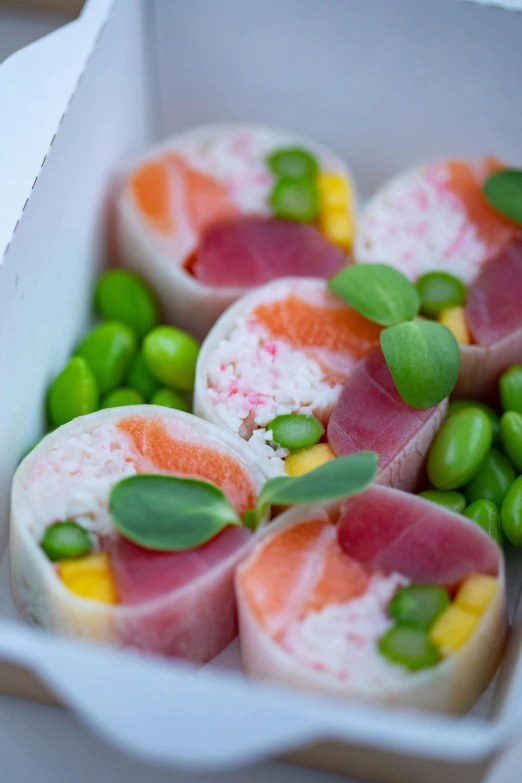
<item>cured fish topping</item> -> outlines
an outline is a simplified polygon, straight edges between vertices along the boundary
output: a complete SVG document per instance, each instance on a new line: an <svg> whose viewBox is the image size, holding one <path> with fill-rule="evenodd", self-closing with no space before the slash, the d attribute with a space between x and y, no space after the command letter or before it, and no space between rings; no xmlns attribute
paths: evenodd
<svg viewBox="0 0 522 783"><path fill-rule="evenodd" d="M496 161L488 159L475 166L462 161L439 161L403 174L386 186L371 204L360 224L355 253L357 260L364 262L384 262L395 266L412 279L416 279L426 272L440 270L455 274L466 284L472 282L480 271L484 263L496 254L514 237L516 227L488 204L482 192L482 183L491 172L502 166Z"/></svg>
<svg viewBox="0 0 522 783"><path fill-rule="evenodd" d="M222 451L197 442L180 440L169 433L165 421L159 418L133 417L120 421L118 429L130 435L138 454L158 470L174 474L180 474L205 479L219 486L240 514L255 505L255 491L251 480L246 471L234 458Z"/></svg>

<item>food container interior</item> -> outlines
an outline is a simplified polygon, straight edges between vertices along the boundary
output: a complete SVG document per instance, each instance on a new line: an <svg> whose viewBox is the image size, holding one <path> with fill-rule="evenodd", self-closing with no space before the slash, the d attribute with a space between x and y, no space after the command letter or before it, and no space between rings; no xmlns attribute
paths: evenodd
<svg viewBox="0 0 522 783"><path fill-rule="evenodd" d="M0 456L0 552L6 552L0 567L0 617L19 622L9 594L8 531L10 482L19 458L44 429L46 390L90 321L93 283L101 267L110 260L110 195L115 169L136 152L178 130L206 122L256 121L287 127L331 146L348 160L363 199L388 177L405 166L443 155L470 157L490 153L515 165L522 163L522 120L516 98L522 62L522 14L504 8L454 0L322 0L268 0L254 5L235 0L187 2L180 0L90 0L83 15L98 9L101 22L98 37L24 208L0 268L0 376L3 380L0 419L3 446ZM396 720L378 710L366 710L303 698L301 710L332 715L322 727L322 737L341 737L357 725L360 742L370 744L385 736L390 747L399 747L407 731L417 753L463 760L488 756L522 730L522 661L520 657L522 614L519 610L501 673L469 717L457 718L397 714ZM295 695L245 683L244 697L256 701L265 720ZM522 574L522 557L513 550L508 552L509 601L513 617ZM208 668L238 669L237 643ZM273 752L260 729L258 752ZM0 623L0 654L10 626ZM187 683L202 676L180 667ZM302 744L311 737L296 732L292 744ZM219 688L214 677L209 688Z"/></svg>

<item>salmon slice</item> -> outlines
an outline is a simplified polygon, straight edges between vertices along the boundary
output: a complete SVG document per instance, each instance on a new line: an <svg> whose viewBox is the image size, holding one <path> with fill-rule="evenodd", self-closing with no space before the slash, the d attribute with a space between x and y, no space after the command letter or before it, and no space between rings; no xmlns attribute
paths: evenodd
<svg viewBox="0 0 522 783"><path fill-rule="evenodd" d="M330 278L346 264L346 256L340 248L327 240L314 226L270 218L246 216L211 226L203 235L200 246L184 268L205 284L213 286L250 287L263 284L275 279L288 276Z"/></svg>
<svg viewBox="0 0 522 783"><path fill-rule="evenodd" d="M156 160L145 163L131 175L129 185L137 207L152 228L163 235L177 236L183 231L188 231L197 236L212 224L235 216L239 211L231 199L226 187L214 178L193 168L180 156L168 152Z"/></svg>
<svg viewBox="0 0 522 783"><path fill-rule="evenodd" d="M384 487L374 486L359 496L343 501L338 527L338 541L343 551L367 568L381 571L385 574L399 573L413 581L442 585L452 588L474 573L498 575L502 553L494 541L477 525L424 499Z"/></svg>
<svg viewBox="0 0 522 783"><path fill-rule="evenodd" d="M199 443L177 440L168 434L163 420L159 418L132 417L119 421L118 428L132 436L135 447L140 455L160 470L175 474L187 475L209 481L221 488L239 514L255 506L256 495L253 484L247 472L236 460L226 453Z"/></svg>
<svg viewBox="0 0 522 783"><path fill-rule="evenodd" d="M273 339L282 339L297 349L308 349L319 348L327 352L348 354L356 360L378 346L382 327L370 321L349 306L338 307L312 304L292 294L286 298L258 305L253 312L255 319L263 325Z"/></svg>
<svg viewBox="0 0 522 783"><path fill-rule="evenodd" d="M240 580L245 597L258 621L273 638L279 638L292 622L299 620L311 612L319 611L328 604L342 604L363 594L367 589L369 577L365 570L342 551L336 539L336 527L325 518L307 521L286 529L259 545L256 556L249 561L248 568L242 570Z"/></svg>

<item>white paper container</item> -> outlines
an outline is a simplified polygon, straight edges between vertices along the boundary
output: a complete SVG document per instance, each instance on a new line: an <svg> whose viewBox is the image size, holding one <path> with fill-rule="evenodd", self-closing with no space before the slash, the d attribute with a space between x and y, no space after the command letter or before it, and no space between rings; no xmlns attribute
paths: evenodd
<svg viewBox="0 0 522 783"><path fill-rule="evenodd" d="M177 130L210 121L261 121L288 127L338 149L353 165L363 196L400 168L430 157L491 152L515 164L522 162L522 123L518 98L522 58L522 13L484 4L452 0L264 0L256 5L238 0L90 0L79 20L12 57L0 69L0 173L0 376L2 380L0 416L0 553L7 544L10 481L20 455L41 431L46 387L89 322L92 284L103 259L103 233L111 174L122 159ZM44 700L53 698L72 708L91 729L129 754L154 762L200 769L237 766L275 755L381 782L479 781L498 754L522 733L522 604L518 611L508 651L497 681L469 717L449 718L343 705L246 680L238 671L236 647L202 670L139 655L62 640L22 626L9 599L7 553L0 566L0 678L3 691ZM507 563L512 611L520 584L522 557L513 553Z"/></svg>

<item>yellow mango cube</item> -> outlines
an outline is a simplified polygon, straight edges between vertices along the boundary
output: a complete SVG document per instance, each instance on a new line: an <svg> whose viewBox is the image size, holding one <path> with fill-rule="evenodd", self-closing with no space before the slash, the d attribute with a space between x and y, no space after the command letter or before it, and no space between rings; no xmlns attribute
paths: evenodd
<svg viewBox="0 0 522 783"><path fill-rule="evenodd" d="M114 605L118 601L116 587L108 553L102 552L82 558L62 561L58 565L60 577L69 590L86 599Z"/></svg>
<svg viewBox="0 0 522 783"><path fill-rule="evenodd" d="M439 322L451 330L459 344L470 344L471 340L465 317L465 312L463 307L453 307L442 311L439 316Z"/></svg>
<svg viewBox="0 0 522 783"><path fill-rule="evenodd" d="M303 475L335 458L335 455L329 445L323 443L302 449L287 456L285 460L285 469L288 475L295 477Z"/></svg>
<svg viewBox="0 0 522 783"><path fill-rule="evenodd" d="M332 209L343 209L350 213L353 205L353 195L349 184L346 178L340 174L333 172L320 172L317 177L316 184L319 192L321 211L328 211Z"/></svg>
<svg viewBox="0 0 522 783"><path fill-rule="evenodd" d="M455 603L453 603L440 615L432 627L429 633L429 640L438 647L444 657L448 657L455 653L463 646L467 643L475 631L479 621L479 616L475 613L471 612Z"/></svg>
<svg viewBox="0 0 522 783"><path fill-rule="evenodd" d="M479 615L485 611L495 594L498 588L498 580L493 577L484 575L476 574L465 580L459 589L455 598L455 603L462 608Z"/></svg>
<svg viewBox="0 0 522 783"><path fill-rule="evenodd" d="M325 237L345 250L349 250L352 246L354 238L354 223L350 214L346 209L330 210L321 213L319 219L320 228Z"/></svg>

